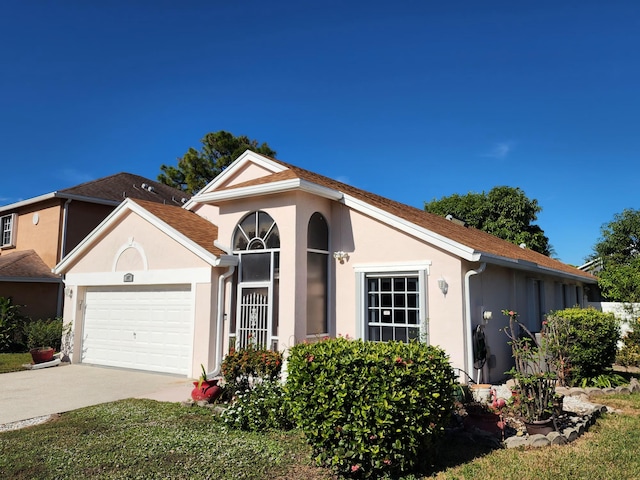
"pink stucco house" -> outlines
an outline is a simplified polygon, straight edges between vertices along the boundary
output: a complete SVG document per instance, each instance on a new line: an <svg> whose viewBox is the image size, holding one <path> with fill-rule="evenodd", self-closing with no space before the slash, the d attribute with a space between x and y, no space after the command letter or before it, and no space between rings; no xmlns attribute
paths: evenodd
<svg viewBox="0 0 640 480"><path fill-rule="evenodd" d="M512 362L506 337L499 330L508 320L499 313L503 308L516 309L532 331L539 331L544 313L585 302L585 287L596 283L595 276L485 233L267 157L248 151L182 207L157 204L128 198L53 269L64 276L66 301L63 318L73 327L73 338L68 347L72 361L195 376L202 363L215 374L229 345L257 344L280 350L327 335L344 335L378 341L419 339L444 348L455 367L485 381L501 380ZM474 364L473 331L483 329L489 352L481 370Z"/></svg>

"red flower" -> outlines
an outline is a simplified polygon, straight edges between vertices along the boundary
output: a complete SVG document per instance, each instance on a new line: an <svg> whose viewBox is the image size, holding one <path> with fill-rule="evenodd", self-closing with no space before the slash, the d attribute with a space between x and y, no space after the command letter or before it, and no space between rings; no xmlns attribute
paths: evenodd
<svg viewBox="0 0 640 480"><path fill-rule="evenodd" d="M360 465L356 464L351 467L351 472L356 472L361 468Z"/></svg>

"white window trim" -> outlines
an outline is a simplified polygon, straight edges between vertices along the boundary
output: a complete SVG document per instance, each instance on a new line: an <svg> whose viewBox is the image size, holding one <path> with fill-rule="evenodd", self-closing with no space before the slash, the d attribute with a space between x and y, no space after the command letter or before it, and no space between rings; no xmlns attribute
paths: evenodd
<svg viewBox="0 0 640 480"><path fill-rule="evenodd" d="M0 248L5 249L12 248L16 248L17 217L16 212L11 214L0 216L0 229L3 229L0 232ZM3 243L4 233L4 227L3 222L5 218L11 218L11 230L9 243Z"/></svg>
<svg viewBox="0 0 640 480"><path fill-rule="evenodd" d="M356 265L354 269L356 276L356 338L366 340L367 325L365 311L366 313L366 277L369 275L375 275L379 274L386 275L390 274L405 275L418 275L419 309L420 339L429 344L429 339L428 320L427 283L431 261L426 262L407 263L371 264Z"/></svg>

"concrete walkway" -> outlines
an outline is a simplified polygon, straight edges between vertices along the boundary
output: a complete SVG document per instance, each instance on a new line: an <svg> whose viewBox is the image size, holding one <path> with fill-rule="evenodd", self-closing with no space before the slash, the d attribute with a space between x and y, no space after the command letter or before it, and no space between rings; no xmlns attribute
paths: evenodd
<svg viewBox="0 0 640 480"><path fill-rule="evenodd" d="M0 374L0 424L18 421L45 415L60 413L88 406L129 398L147 398L161 401L180 402L189 398L193 385L192 381L184 377L85 365L63 365L48 368Z"/></svg>

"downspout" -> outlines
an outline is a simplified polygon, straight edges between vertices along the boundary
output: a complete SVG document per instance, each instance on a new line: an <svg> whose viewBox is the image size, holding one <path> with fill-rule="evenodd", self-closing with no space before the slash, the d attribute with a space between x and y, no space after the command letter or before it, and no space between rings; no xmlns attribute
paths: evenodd
<svg viewBox="0 0 640 480"><path fill-rule="evenodd" d="M72 199L68 198L64 204L63 209L62 230L60 250L59 257L57 264L63 259L66 253L67 230L68 224L68 209ZM64 291L64 276L62 276L61 281L59 285L57 303L56 314L58 317L62 316L62 312Z"/></svg>
<svg viewBox="0 0 640 480"><path fill-rule="evenodd" d="M473 336L473 332L471 320L471 308L470 285L470 277L474 275L480 274L486 269L486 262L483 262L477 270L470 270L465 273L464 295L465 297L465 329L466 359L467 363L466 370L473 380L474 369L473 352L473 345L472 340Z"/></svg>
<svg viewBox="0 0 640 480"><path fill-rule="evenodd" d="M218 304L216 332L216 364L214 370L211 372L207 373L207 377L217 377L220 373L223 356L222 354L223 334L224 306L224 298L225 282L235 271L236 266L231 266L228 271L219 277L218 282Z"/></svg>

